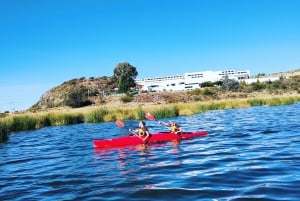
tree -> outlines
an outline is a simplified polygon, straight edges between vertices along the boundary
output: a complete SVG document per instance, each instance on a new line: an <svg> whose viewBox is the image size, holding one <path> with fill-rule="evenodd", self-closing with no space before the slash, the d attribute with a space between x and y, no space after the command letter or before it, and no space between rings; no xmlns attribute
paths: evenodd
<svg viewBox="0 0 300 201"><path fill-rule="evenodd" d="M266 84L265 83L261 83L257 78L257 81L253 83L251 83L251 86L254 91L258 91L263 89L266 88Z"/></svg>
<svg viewBox="0 0 300 201"><path fill-rule="evenodd" d="M127 62L122 62L124 63L120 63L115 67L114 72L114 76L118 82L118 88L119 92L127 93L126 92L131 88L129 87L133 87L136 85L134 81L134 80L138 74L136 67L133 66Z"/></svg>
<svg viewBox="0 0 300 201"><path fill-rule="evenodd" d="M258 78L263 77L267 75L264 73L260 73L255 76Z"/></svg>
<svg viewBox="0 0 300 201"><path fill-rule="evenodd" d="M68 95L65 101L65 105L69 106L73 108L83 107L86 106L93 104L93 102L92 101L88 99L88 94L87 94L88 89L84 88L81 88L73 91L69 94Z"/></svg>
<svg viewBox="0 0 300 201"><path fill-rule="evenodd" d="M227 76L223 81L222 86L225 90L232 91L238 91L240 89L240 85L239 82L233 79L229 79Z"/></svg>

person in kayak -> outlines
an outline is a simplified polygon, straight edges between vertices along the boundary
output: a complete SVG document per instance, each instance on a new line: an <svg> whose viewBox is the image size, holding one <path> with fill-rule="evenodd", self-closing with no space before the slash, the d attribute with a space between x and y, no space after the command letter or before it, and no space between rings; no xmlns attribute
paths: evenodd
<svg viewBox="0 0 300 201"><path fill-rule="evenodd" d="M169 128L170 132L175 134L179 134L183 132L183 130L179 125L178 123L172 122L167 122L169 123L159 121L158 123L165 126Z"/></svg>
<svg viewBox="0 0 300 201"><path fill-rule="evenodd" d="M149 131L148 127L147 127L145 122L144 121L140 121L139 124L139 125L138 129L132 130L134 129L129 129L130 133L131 132L137 133L140 138L145 142L151 135L151 133Z"/></svg>

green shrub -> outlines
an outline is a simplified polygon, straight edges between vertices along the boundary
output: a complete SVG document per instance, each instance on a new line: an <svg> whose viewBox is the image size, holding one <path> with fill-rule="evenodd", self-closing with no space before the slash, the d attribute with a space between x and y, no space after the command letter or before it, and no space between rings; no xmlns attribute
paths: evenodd
<svg viewBox="0 0 300 201"><path fill-rule="evenodd" d="M225 90L234 91L238 91L241 87L239 82L233 79L229 79L227 77L224 81L223 79L222 86Z"/></svg>
<svg viewBox="0 0 300 201"><path fill-rule="evenodd" d="M207 88L205 88L203 92L203 95L208 96L212 96L216 94L216 93L213 89Z"/></svg>
<svg viewBox="0 0 300 201"><path fill-rule="evenodd" d="M120 100L124 103L127 103L132 101L133 100L133 96L128 94L127 94L123 96L122 96Z"/></svg>
<svg viewBox="0 0 300 201"><path fill-rule="evenodd" d="M198 89L195 89L185 92L189 95L196 95L197 96L202 94L202 89L196 88Z"/></svg>
<svg viewBox="0 0 300 201"><path fill-rule="evenodd" d="M266 88L266 84L264 83L262 83L257 80L257 82L251 83L251 88L252 86L253 91L259 91Z"/></svg>
<svg viewBox="0 0 300 201"><path fill-rule="evenodd" d="M80 89L77 89L68 94L68 95L64 103L67 106L74 108L82 107L87 106L93 104L93 101L89 100L88 97L88 91L90 90L85 87L81 87Z"/></svg>

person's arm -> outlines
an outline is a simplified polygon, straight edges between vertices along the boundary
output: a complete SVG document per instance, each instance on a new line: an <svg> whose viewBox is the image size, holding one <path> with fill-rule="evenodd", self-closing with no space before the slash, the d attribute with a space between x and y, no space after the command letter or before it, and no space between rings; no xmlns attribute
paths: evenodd
<svg viewBox="0 0 300 201"><path fill-rule="evenodd" d="M170 127L168 126L170 126L169 123L165 123L165 122L158 121L158 123L162 125Z"/></svg>
<svg viewBox="0 0 300 201"><path fill-rule="evenodd" d="M168 129L169 129L170 133L172 131L170 123L163 122L159 121L158 123L162 125Z"/></svg>
<svg viewBox="0 0 300 201"><path fill-rule="evenodd" d="M138 134L138 129L129 129L129 130L132 134L137 136Z"/></svg>
<svg viewBox="0 0 300 201"><path fill-rule="evenodd" d="M131 132L136 132L136 129L127 129Z"/></svg>
<svg viewBox="0 0 300 201"><path fill-rule="evenodd" d="M143 139L144 143L150 136L150 133L148 127L145 131L146 135Z"/></svg>

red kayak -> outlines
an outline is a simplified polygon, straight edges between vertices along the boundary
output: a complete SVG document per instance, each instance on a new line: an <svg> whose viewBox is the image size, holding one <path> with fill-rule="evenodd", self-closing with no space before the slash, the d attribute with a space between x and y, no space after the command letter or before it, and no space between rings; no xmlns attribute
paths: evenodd
<svg viewBox="0 0 300 201"><path fill-rule="evenodd" d="M95 149L96 148L115 147L119 147L131 145L137 145L145 143L140 137L134 135L132 136L124 136L116 138L110 139L94 139L93 141ZM152 136L145 142L150 143L161 142L185 139L202 136L206 136L208 132L206 131L197 131L195 132L184 132L178 135L177 134L173 134L169 132L161 132L150 135Z"/></svg>

